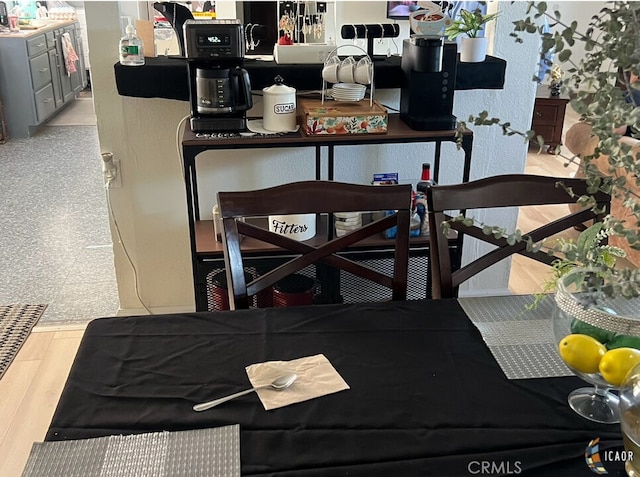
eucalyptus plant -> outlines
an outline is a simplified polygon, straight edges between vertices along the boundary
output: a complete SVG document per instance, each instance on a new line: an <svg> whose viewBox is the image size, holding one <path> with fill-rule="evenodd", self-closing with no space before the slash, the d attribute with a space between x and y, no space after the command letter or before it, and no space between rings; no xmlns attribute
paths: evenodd
<svg viewBox="0 0 640 477"><path fill-rule="evenodd" d="M589 240L585 238L572 245L564 241L549 246L549 253L561 253L567 258L556 265L556 276L560 276L576 266L589 266L599 268L608 275L607 295L640 296L640 270L636 268L626 269L614 268L611 258L620 255L621 250L610 256L611 249L602 249L601 240L609 236L622 236L634 250L640 250L640 201L638 195L626 185L628 180L640 187L640 154L633 153L631 145L620 141L622 131L627 126L631 128L633 137L640 139L640 85L636 78L640 75L640 2L616 1L608 4L592 17L585 29L581 31L576 21L564 21L559 11L550 11L546 2L530 2L524 19L515 22L511 36L520 44L525 34L539 35L541 42L541 60L549 66L548 53L554 53L557 64L561 64L565 73L562 90L572 98L570 105L592 128L592 132L599 139L593 155L582 157L584 170L591 194L601 190L621 199L632 215L624 222L610 215L606 217L603 226ZM513 129L510 123L490 116L486 110L475 116L470 116L468 122L460 122L460 131L466 130L468 123L476 126L491 125L501 127L504 135L521 135L526 142L537 141L542 151L545 141L532 130L523 132ZM508 234L504 229L484 225L485 233L506 236L509 241L528 240L528 249L535 251L542 249L542 244L535 244L519 231ZM609 168L603 172L592 162L602 154L609 156ZM585 57L578 60L573 57L573 47L579 42L584 45ZM592 196L577 197L577 204L596 207ZM579 244L591 249L591 255L576 253ZM577 157L563 156L567 163L579 161ZM606 262L593 259L605 255L609 258ZM554 153L562 155L561 148L557 146ZM551 28L544 29L544 17ZM589 229L582 234L594 234ZM533 77L539 83L543 78ZM456 220L470 220L460 217Z"/></svg>

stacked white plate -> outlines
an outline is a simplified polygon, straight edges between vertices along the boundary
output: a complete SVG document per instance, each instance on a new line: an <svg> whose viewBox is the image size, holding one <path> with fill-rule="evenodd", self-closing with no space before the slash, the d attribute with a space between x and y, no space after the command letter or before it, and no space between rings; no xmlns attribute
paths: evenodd
<svg viewBox="0 0 640 477"><path fill-rule="evenodd" d="M332 91L332 97L337 101L359 101L363 99L365 95L366 91L366 86L364 85L353 83L338 83L334 85Z"/></svg>
<svg viewBox="0 0 640 477"><path fill-rule="evenodd" d="M336 235L338 237L342 236L354 230L358 229L362 227L362 212L335 212L334 215L334 221L335 225Z"/></svg>

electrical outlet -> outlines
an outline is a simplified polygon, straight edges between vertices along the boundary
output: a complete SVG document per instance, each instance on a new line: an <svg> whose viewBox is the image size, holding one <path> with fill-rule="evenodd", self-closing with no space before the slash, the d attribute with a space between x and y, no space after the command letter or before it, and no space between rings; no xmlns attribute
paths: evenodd
<svg viewBox="0 0 640 477"><path fill-rule="evenodd" d="M118 159L110 159L113 164L113 168L107 167L103 167L103 175L105 184L110 188L121 188L122 184L120 162Z"/></svg>

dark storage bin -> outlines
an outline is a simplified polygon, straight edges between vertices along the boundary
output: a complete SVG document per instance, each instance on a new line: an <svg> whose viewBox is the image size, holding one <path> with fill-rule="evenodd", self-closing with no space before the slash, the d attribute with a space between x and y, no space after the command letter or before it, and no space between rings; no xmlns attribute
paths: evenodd
<svg viewBox="0 0 640 477"><path fill-rule="evenodd" d="M314 279L300 274L293 274L277 282L273 287L273 307L284 307L310 305L313 304L314 292Z"/></svg>
<svg viewBox="0 0 640 477"><path fill-rule="evenodd" d="M225 271L221 271L213 276L211 279L210 294L211 292L211 302L213 306L213 310L217 311L230 310L229 302L227 276ZM253 280L253 278L250 273L245 273L245 280L247 283Z"/></svg>

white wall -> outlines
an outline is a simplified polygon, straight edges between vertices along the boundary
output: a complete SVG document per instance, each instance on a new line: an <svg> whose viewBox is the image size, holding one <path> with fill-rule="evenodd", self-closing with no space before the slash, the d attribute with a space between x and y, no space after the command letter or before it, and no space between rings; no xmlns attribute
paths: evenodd
<svg viewBox="0 0 640 477"><path fill-rule="evenodd" d="M593 16L598 14L607 4L599 1L578 2L574 1L559 1L549 3L549 8L553 11L559 11L561 15L561 21L569 25L573 20L577 21L579 26L578 31L583 34L586 30ZM575 45L571 48L573 52L571 58L572 62L577 63L585 58L584 42L576 41ZM566 71L572 67L571 63L566 63L561 66ZM565 28L560 25L553 28L559 32Z"/></svg>
<svg viewBox="0 0 640 477"><path fill-rule="evenodd" d="M459 118L464 119L483 110L487 110L491 117L497 117L510 122L514 129L522 131L530 130L536 86L532 79L537 67L539 40L534 36L524 37L524 44L518 44L508 35L512 30L512 22L522 17L526 9L526 2L500 2L499 9L502 13L495 25L494 56L507 60L505 88L501 90L477 90L457 92L454 112ZM519 136L507 137L502 135L501 129L496 127L474 127L474 140L473 163L471 174L472 179L501 174L524 172L528 145ZM481 273L464 284L460 291L460 295L497 294L507 292L510 260L507 260ZM517 220L517 209L504 209L500 211L480 212L474 215L484 223L504 226L509 230L515 229ZM472 241L466 241L464 249L463 262L484 252L487 248Z"/></svg>
<svg viewBox="0 0 640 477"><path fill-rule="evenodd" d="M118 60L117 47L120 36L118 3L114 2L87 2L86 6L96 114L102 151L110 151L121 161L123 188L111 190L113 208L121 235L138 272L138 291L146 305L156 313L193 309L194 304L184 185L176 138L176 130L181 119L189 114L189 103L170 100L121 97L117 94L113 66ZM486 109L493 115L509 119L515 127L525 131L530 126L535 86L530 80L537 62L537 43L533 37L522 45L516 45L508 35L512 22L524 13L526 6L523 2L509 3L499 4L503 13L496 27L495 55L507 61L506 83L503 90L456 91L454 113L461 119ZM203 219L210 217L217 190L257 188L314 177L314 149L271 149L267 150L211 152L201 155L198 166ZM390 146L343 147L336 149L336 180L367 183L374 172L398 171L403 181L417 181L422 162L432 158L433 146L424 143ZM521 139L504 137L497 128L476 129L471 178L523 170L527 147ZM118 236L112 223L115 259L121 306L125 314L143 311L136 295L132 268L118 244ZM447 143L443 148L441 182L450 183L460 181L463 154ZM503 291L507 285L508 265L504 265L482 284L490 283L494 290ZM385 103L397 106L399 91L380 91L377 97ZM367 17L366 21L384 21L384 2L369 3L366 12L381 11L381 18ZM353 11L346 2L341 7L346 18L362 18L362 2ZM513 225L517 217L513 211L501 218ZM475 289L485 289L485 285L474 284Z"/></svg>

